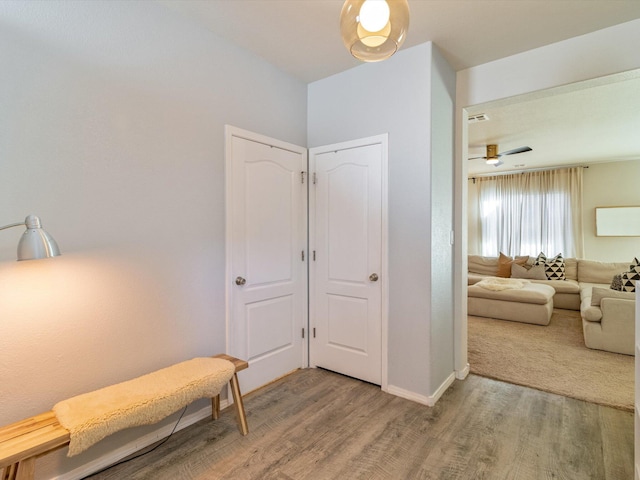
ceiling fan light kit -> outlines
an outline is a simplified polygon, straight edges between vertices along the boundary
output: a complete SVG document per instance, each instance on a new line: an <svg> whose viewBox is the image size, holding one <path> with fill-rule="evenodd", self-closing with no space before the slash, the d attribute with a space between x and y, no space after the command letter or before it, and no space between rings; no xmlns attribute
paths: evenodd
<svg viewBox="0 0 640 480"><path fill-rule="evenodd" d="M375 62L385 60L394 54L401 46L405 40L409 24L409 8L407 0L346 0L342 8L340 19L340 28L342 39L348 51L356 58L365 62Z"/></svg>
<svg viewBox="0 0 640 480"><path fill-rule="evenodd" d="M468 158L468 160L483 159L487 162L485 163L497 167L504 164L500 157L516 154L532 151L532 148L525 146L520 147L507 151L498 154L498 144L487 144L486 147L486 156L482 157L476 157Z"/></svg>
<svg viewBox="0 0 640 480"><path fill-rule="evenodd" d="M487 164L491 160L495 159L496 161L492 163L497 163L498 153L498 148L497 144L490 144L486 146L486 154Z"/></svg>

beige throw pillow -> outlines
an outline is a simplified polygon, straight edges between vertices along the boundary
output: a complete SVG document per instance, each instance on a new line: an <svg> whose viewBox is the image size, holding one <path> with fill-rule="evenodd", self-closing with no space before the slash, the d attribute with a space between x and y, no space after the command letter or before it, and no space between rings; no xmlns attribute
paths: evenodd
<svg viewBox="0 0 640 480"><path fill-rule="evenodd" d="M537 265L533 266L529 269L525 268L525 267L514 262L511 267L511 277L514 278L536 280L547 280L545 269L544 265Z"/></svg>
<svg viewBox="0 0 640 480"><path fill-rule="evenodd" d="M511 264L513 260L511 257L507 256L502 253L500 253L498 261L498 270L496 276L505 278L509 278L511 275Z"/></svg>
<svg viewBox="0 0 640 480"><path fill-rule="evenodd" d="M512 257L505 255L501 252L498 261L498 270L496 276L504 278L510 278L512 275L511 271L513 264L524 265L528 261L528 256L516 256L515 261Z"/></svg>

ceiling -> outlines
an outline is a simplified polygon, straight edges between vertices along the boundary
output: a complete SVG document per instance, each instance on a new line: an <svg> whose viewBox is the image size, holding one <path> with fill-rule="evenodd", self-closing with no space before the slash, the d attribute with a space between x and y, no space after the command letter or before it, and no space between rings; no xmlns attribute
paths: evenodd
<svg viewBox="0 0 640 480"><path fill-rule="evenodd" d="M640 74L640 70L617 75L612 81L592 81L471 108L469 113L486 113L490 121L468 125L469 157L485 155L485 144L494 143L503 151L526 145L534 151L504 157L505 163L498 168L487 166L483 160L467 161L469 176L573 164L640 159ZM457 71L617 24L640 19L640 0L410 0L411 22L405 48L432 40L453 67ZM257 55L303 82L312 82L361 64L342 45L338 21L343 0L158 0L154 3L140 0L139 4L157 10L179 22L187 22L189 28L213 31ZM123 68L129 76L135 74L130 65L149 66L158 61L155 55L148 55L137 29L120 2L98 2L94 11L92 2L0 2L0 15L4 26L24 29L40 40L111 68ZM163 43L167 55L176 54L169 46L181 40L160 35L149 40ZM105 12L104 22L95 22L96 12ZM129 22L109 21L124 15ZM142 44L141 48L128 48L133 43Z"/></svg>
<svg viewBox="0 0 640 480"><path fill-rule="evenodd" d="M469 125L469 157L485 155L486 143L497 143L501 152L525 145L530 146L533 152L503 157L504 164L498 167L489 166L482 160L468 161L468 176L502 173L517 170L606 161L640 159L640 116L637 112L640 105L640 75L633 75L620 81L588 88L564 89L562 93L504 104L484 106L482 112L489 116L489 121ZM457 71L604 28L640 18L640 0L410 0L411 24L404 48L430 41L435 43L453 68ZM305 82L312 82L359 65L342 45L338 20L344 0L156 0L205 28L262 57L272 64Z"/></svg>
<svg viewBox="0 0 640 480"><path fill-rule="evenodd" d="M607 27L640 18L640 1L636 0L409 0L411 16L409 31L404 48L430 41L435 43L453 68L457 71ZM358 65L342 44L339 29L339 16L344 0L156 0L172 9L191 18L204 27L262 57L274 65L305 82L315 81Z"/></svg>
<svg viewBox="0 0 640 480"><path fill-rule="evenodd" d="M630 160L640 161L640 71L633 71L581 85L560 88L540 98L526 99L513 99L507 103L499 102L471 109L473 114L484 113L490 120L468 124L469 158L486 155L486 144L498 144L498 153L524 146L534 149L530 152L500 157L504 164L497 167L487 165L484 159L468 160L468 176L487 174L491 175L523 170Z"/></svg>

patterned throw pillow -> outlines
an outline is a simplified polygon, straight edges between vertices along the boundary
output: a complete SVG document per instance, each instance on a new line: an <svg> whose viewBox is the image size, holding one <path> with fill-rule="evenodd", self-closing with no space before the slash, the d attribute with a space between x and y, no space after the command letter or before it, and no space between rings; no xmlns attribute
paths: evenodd
<svg viewBox="0 0 640 480"><path fill-rule="evenodd" d="M618 274L613 276L612 282L610 286L610 289L618 291L622 291L623 289L622 278L622 274Z"/></svg>
<svg viewBox="0 0 640 480"><path fill-rule="evenodd" d="M548 259L542 251L536 259L534 263L536 265L544 265L546 275L548 280L566 280L565 271L566 268L562 254L555 255L557 256L552 259Z"/></svg>
<svg viewBox="0 0 640 480"><path fill-rule="evenodd" d="M630 271L621 273L622 286L622 290L628 292L635 292L635 282L640 280L640 263L636 257L633 262L630 266Z"/></svg>
<svg viewBox="0 0 640 480"><path fill-rule="evenodd" d="M635 292L635 281L640 281L640 273L624 272L623 271L622 275L622 290L628 292Z"/></svg>
<svg viewBox="0 0 640 480"><path fill-rule="evenodd" d="M535 260L534 263L534 265L545 265L547 259L544 253L542 251Z"/></svg>

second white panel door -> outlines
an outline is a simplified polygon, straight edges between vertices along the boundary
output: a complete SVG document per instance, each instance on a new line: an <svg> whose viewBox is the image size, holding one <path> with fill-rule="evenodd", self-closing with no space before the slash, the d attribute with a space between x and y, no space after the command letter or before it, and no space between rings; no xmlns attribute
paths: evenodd
<svg viewBox="0 0 640 480"><path fill-rule="evenodd" d="M384 279L382 248L382 205L383 159L387 142L354 147L352 142L347 145L335 145L312 149L310 157L310 171L315 171L315 183L310 186L311 247L312 253L310 277L310 312L312 331L310 350L312 365L322 367L380 385L382 380L382 283Z"/></svg>

